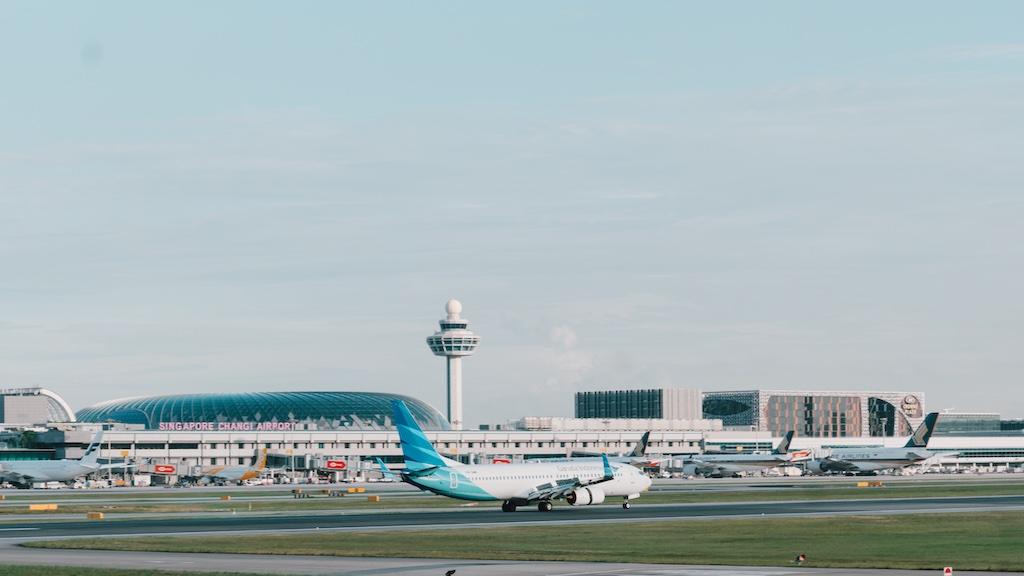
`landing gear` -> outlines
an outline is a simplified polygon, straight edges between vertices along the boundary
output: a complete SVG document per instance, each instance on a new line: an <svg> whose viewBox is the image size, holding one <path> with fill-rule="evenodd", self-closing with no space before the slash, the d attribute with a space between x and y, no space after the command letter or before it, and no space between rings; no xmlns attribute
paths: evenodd
<svg viewBox="0 0 1024 576"><path fill-rule="evenodd" d="M550 512L553 508L553 504L549 501L542 501L538 503L538 511L543 512Z"/></svg>
<svg viewBox="0 0 1024 576"><path fill-rule="evenodd" d="M629 510L631 505L628 498L624 498L622 505L623 510Z"/></svg>
<svg viewBox="0 0 1024 576"><path fill-rule="evenodd" d="M503 501L502 506L502 512L516 512L516 504L510 501Z"/></svg>

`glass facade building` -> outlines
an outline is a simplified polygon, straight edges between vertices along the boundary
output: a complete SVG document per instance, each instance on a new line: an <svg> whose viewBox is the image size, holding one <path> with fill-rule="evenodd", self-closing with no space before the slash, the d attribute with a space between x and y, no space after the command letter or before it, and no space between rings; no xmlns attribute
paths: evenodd
<svg viewBox="0 0 1024 576"><path fill-rule="evenodd" d="M578 392L575 396L575 418L632 419L664 419L701 420L701 395L700 390L672 388L659 389L623 390L586 392Z"/></svg>
<svg viewBox="0 0 1024 576"><path fill-rule="evenodd" d="M148 429L211 431L226 430L391 430L392 400L404 400L414 417L425 430L449 430L449 424L437 410L420 400L407 396L393 394L364 392L308 391L302 392L227 393L165 395L111 400L81 410L76 414L79 422L113 422L141 425Z"/></svg>
<svg viewBox="0 0 1024 576"><path fill-rule="evenodd" d="M780 390L747 390L741 391L707 392L703 398L703 418L708 419L721 419L725 428L768 432L778 437L793 429L799 436L836 438L875 436L879 437L908 436L924 417L923 394L914 392L849 392Z"/></svg>
<svg viewBox="0 0 1024 576"><path fill-rule="evenodd" d="M955 434L970 434L997 433L1001 431L1001 419L999 414L995 413L941 413L936 423L934 434L938 435Z"/></svg>

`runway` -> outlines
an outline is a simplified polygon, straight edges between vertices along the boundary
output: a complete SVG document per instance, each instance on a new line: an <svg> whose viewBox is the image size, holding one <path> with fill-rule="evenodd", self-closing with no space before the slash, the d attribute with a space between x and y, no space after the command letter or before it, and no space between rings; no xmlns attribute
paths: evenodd
<svg viewBox="0 0 1024 576"><path fill-rule="evenodd" d="M1024 495L1006 496L770 502L695 504L634 505L631 510L623 510L617 505L611 505L575 508L562 505L547 513L538 512L535 508L522 508L516 513L503 513L495 507L457 510L405 510L340 512L336 514L305 515L298 513L215 515L164 518L157 515L109 520L24 520L0 524L0 540L9 539L131 535L159 535L193 533L238 533L267 531L277 533L306 530L376 530L454 528L464 527L654 521L686 519L714 519L771 516L795 516L922 513L927 512L957 512L1024 509Z"/></svg>
<svg viewBox="0 0 1024 576"><path fill-rule="evenodd" d="M452 569L456 569L456 576L809 576L932 576L941 570L835 569L818 569L810 567L688 566L684 565L577 562L535 562L331 557L299 556L244 556L228 554L150 553L18 549L0 543L0 562L7 564L21 564L100 567L107 568L152 569L189 572L194 571L242 572L259 574L374 576L397 574L405 576L439 576ZM957 570L956 575L1007 576L1011 573L991 572L970 572Z"/></svg>

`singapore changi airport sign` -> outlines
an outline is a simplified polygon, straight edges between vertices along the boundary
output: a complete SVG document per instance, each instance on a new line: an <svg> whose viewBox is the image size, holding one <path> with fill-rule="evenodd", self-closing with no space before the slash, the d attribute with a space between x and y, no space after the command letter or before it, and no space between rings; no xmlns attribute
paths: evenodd
<svg viewBox="0 0 1024 576"><path fill-rule="evenodd" d="M292 422L160 422L159 431L207 431L211 432L236 431L244 432L253 431L296 431L296 424Z"/></svg>

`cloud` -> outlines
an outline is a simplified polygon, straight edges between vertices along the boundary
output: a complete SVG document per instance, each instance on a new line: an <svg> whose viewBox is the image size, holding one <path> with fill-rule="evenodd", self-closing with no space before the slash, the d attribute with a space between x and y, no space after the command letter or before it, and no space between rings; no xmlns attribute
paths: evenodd
<svg viewBox="0 0 1024 576"><path fill-rule="evenodd" d="M578 339L575 333L570 326L560 325L561 326L556 326L551 329L549 338L551 342L558 345L567 350L575 348Z"/></svg>

